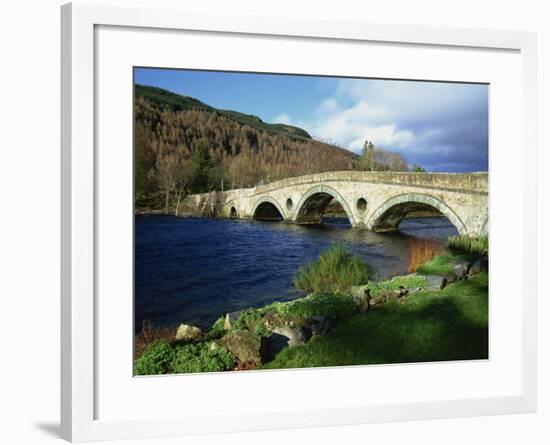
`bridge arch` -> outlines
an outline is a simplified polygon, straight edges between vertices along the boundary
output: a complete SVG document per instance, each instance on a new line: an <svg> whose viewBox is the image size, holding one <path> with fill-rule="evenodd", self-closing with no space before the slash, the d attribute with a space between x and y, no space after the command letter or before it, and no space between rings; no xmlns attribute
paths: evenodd
<svg viewBox="0 0 550 445"><path fill-rule="evenodd" d="M376 209L370 217L367 223L367 229L375 231L391 230L396 229L403 218L412 211L434 208L444 216L447 217L461 235L469 234L465 225L458 215L442 201L430 195L413 193L407 193L392 197L386 201Z"/></svg>
<svg viewBox="0 0 550 445"><path fill-rule="evenodd" d="M352 227L356 225L354 215L347 203L340 193L333 188L326 185L318 185L309 189L301 198L296 207L292 221L299 223L320 223L324 211L333 198L342 206L349 220Z"/></svg>
<svg viewBox="0 0 550 445"><path fill-rule="evenodd" d="M253 207L252 214L252 218L257 220L272 221L279 221L285 219L285 213L280 205L277 200L270 196L264 196L257 200Z"/></svg>

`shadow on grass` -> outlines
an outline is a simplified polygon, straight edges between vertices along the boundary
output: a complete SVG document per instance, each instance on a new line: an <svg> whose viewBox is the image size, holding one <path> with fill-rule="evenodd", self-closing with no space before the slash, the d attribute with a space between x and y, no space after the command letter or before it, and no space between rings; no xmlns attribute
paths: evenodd
<svg viewBox="0 0 550 445"><path fill-rule="evenodd" d="M402 303L392 303L379 307L375 307L365 314L356 316L339 323L337 327L326 336L314 338L309 344L299 347L285 349L278 354L273 361L267 364L265 368L286 368L328 366L370 364L381 364L478 359L488 359L488 299L487 274L481 274L469 280L452 285L441 292L421 293L410 297Z"/></svg>

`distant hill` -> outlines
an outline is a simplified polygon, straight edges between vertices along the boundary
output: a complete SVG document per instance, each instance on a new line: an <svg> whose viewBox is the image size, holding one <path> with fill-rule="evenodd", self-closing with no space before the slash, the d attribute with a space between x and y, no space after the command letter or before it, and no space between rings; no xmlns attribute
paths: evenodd
<svg viewBox="0 0 550 445"><path fill-rule="evenodd" d="M194 98L177 94L161 88L141 85L135 85L135 93L136 97L141 97L151 104L164 111L172 111L172 112L196 110L216 113L229 118L243 125L247 125L260 131L265 131L272 134L281 134L292 137L311 139L311 136L303 129L290 125L277 123L273 124L267 123L263 121L258 116L246 114L231 110L216 109Z"/></svg>
<svg viewBox="0 0 550 445"><path fill-rule="evenodd" d="M194 98L177 94L160 88L140 85L135 85L134 124L135 166L135 204L137 210L173 211L184 194L223 189L247 187L288 177L337 170L353 170L358 168L357 156L349 151L314 139L304 129L279 123L267 123L258 117L231 110L217 109Z"/></svg>

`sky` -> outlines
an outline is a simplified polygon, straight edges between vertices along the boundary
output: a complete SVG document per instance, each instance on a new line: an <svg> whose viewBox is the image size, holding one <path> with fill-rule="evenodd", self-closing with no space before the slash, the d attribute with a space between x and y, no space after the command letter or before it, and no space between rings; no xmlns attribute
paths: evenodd
<svg viewBox="0 0 550 445"><path fill-rule="evenodd" d="M401 153L411 165L417 163L429 171L454 172L488 171L488 85L433 82L285 75L141 68L135 68L135 83L160 87L182 95L190 96L216 108L228 109L258 116L266 122L291 124L303 128L314 138L331 142L359 154L366 138L380 148Z"/></svg>

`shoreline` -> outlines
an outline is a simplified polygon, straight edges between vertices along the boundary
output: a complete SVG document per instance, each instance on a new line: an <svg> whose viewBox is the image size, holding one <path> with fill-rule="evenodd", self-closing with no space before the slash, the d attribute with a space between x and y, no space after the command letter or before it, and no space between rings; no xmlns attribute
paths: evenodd
<svg viewBox="0 0 550 445"><path fill-rule="evenodd" d="M228 350L234 360L235 368L215 370L247 370L265 367L277 367L276 357L294 356L299 353L289 350L311 347L323 339L326 343L333 333L342 330L357 317L367 320L370 314L387 306L391 308L397 305L397 314L402 305L414 304L415 300L428 296L437 300L439 295L446 295L454 285L460 292L463 287L468 287L468 280L472 278L482 284L487 275L484 265L479 260L467 255L457 255L446 252L434 257L412 274L398 275L390 279L381 281L370 281L365 285L352 287L348 292L324 293L314 292L288 302L277 302L258 308L251 308L231 313L223 314L207 329L203 331L193 326L184 324L143 331L135 335L135 359L138 365L144 352L154 345L173 345L181 347L205 348L213 354L225 354ZM248 352L243 352L243 344L253 343L252 350L248 344ZM285 345L272 345L274 336ZM195 370L185 370L181 372L202 372L200 367Z"/></svg>

